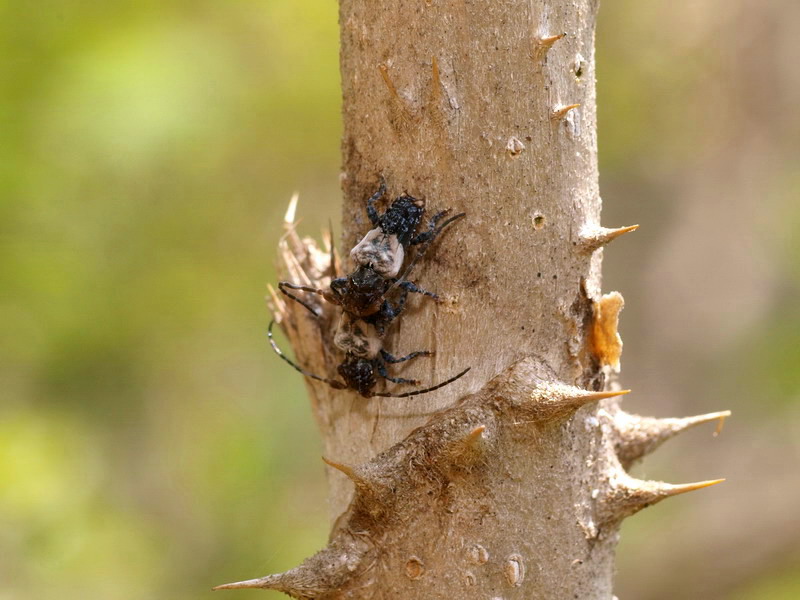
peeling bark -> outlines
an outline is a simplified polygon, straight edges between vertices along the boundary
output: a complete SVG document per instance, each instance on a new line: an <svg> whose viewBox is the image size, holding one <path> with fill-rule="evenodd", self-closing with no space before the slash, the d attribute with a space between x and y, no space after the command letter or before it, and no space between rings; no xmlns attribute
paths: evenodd
<svg viewBox="0 0 800 600"><path fill-rule="evenodd" d="M605 229L599 223L594 60L595 1L585 0L364 2L341 0L342 74L344 102L343 249L351 249L369 228L364 203L384 176L392 198L404 191L425 199L429 214L446 207L468 215L439 239L414 274L420 285L445 297L441 304L417 298L384 340L393 354L432 349L436 354L404 369L401 375L432 384L471 366L469 375L435 392L410 399L366 399L307 380L314 411L324 440L334 527L328 547L287 573L227 585L220 588L271 588L298 598L611 598L614 549L622 519L663 498L709 485L717 481L680 486L635 480L625 472L628 466L686 427L728 414L661 420L632 416L620 410L616 380L622 346L616 329L622 295L600 295L601 246L636 228ZM295 350L298 362L314 373L332 377L341 358L332 343L339 312L320 298L311 298L319 317L275 294L272 309ZM285 273L294 284L325 286L331 279L329 252L296 235L292 214L280 250Z"/></svg>

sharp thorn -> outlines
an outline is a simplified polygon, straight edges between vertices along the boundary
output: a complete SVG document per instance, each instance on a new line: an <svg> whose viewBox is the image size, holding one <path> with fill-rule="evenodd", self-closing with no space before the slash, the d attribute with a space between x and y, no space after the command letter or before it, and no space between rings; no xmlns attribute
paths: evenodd
<svg viewBox="0 0 800 600"><path fill-rule="evenodd" d="M556 42L566 37L567 33L563 33L555 35L538 38L536 42L537 46L538 46L546 51L550 49Z"/></svg>
<svg viewBox="0 0 800 600"><path fill-rule="evenodd" d="M537 61L542 61L555 43L567 36L566 32L561 34L546 36L548 35L543 35L540 37L534 37L534 40L532 52L532 58Z"/></svg>
<svg viewBox="0 0 800 600"><path fill-rule="evenodd" d="M639 228L639 224L635 224L635 225L613 229L608 230L608 234L609 241L614 239L626 233L635 231Z"/></svg>
<svg viewBox="0 0 800 600"><path fill-rule="evenodd" d="M584 228L580 234L580 246L582 250L590 253L607 244L619 237L627 233L635 231L639 228L639 224L630 226L613 229L597 226Z"/></svg>
<svg viewBox="0 0 800 600"><path fill-rule="evenodd" d="M548 421L554 419L568 417L584 405L597 401L628 394L631 390L619 390L594 392L557 382L539 384L532 393L527 408L534 420Z"/></svg>
<svg viewBox="0 0 800 600"><path fill-rule="evenodd" d="M566 117L567 114L572 110L577 108L581 106L580 104L569 104L571 105L561 106L554 109L551 115L551 120L560 120Z"/></svg>
<svg viewBox="0 0 800 600"><path fill-rule="evenodd" d="M703 481L685 484L664 484L664 496L669 497L709 487L726 481L725 477L720 479Z"/></svg>
<svg viewBox="0 0 800 600"><path fill-rule="evenodd" d="M393 97L398 98L400 97L389 75L389 71L388 67L385 63L381 63L378 67L385 84Z"/></svg>
<svg viewBox="0 0 800 600"><path fill-rule="evenodd" d="M322 459L327 465L341 472L358 485L363 483L363 479L359 476L351 466L340 463L330 460L323 456Z"/></svg>
<svg viewBox="0 0 800 600"><path fill-rule="evenodd" d="M483 434L486 429L486 425L481 425L474 428L464 439L464 443L467 445L471 445L477 442L482 438Z"/></svg>
<svg viewBox="0 0 800 600"><path fill-rule="evenodd" d="M623 467L627 469L638 460L655 451L658 447L669 439L686 430L699 425L717 420L719 424L714 435L718 435L720 424L731 414L730 410L683 418L656 418L629 414L623 411L618 411L613 418L613 424L618 436L618 441L615 445L617 456Z"/></svg>
<svg viewBox="0 0 800 600"><path fill-rule="evenodd" d="M633 390L627 389L625 390L614 391L588 392L576 395L570 399L572 399L582 404L629 394Z"/></svg>
<svg viewBox="0 0 800 600"><path fill-rule="evenodd" d="M228 589L251 589L255 588L257 589L271 587L272 579L270 576L258 579L245 580L238 582L224 584L213 587L212 591Z"/></svg>
<svg viewBox="0 0 800 600"><path fill-rule="evenodd" d="M685 484L673 484L657 481L645 481L632 478L623 472L618 478L616 484L609 492L598 508L600 512L600 521L605 522L617 522L667 498L712 486L725 481L725 479L718 479Z"/></svg>
<svg viewBox="0 0 800 600"><path fill-rule="evenodd" d="M465 467L469 468L477 459L482 453L484 449L481 443L483 439L483 435L487 428L486 424L482 424L472 428L469 432L462 436L450 440L445 444L442 454L445 459L445 465L450 466Z"/></svg>

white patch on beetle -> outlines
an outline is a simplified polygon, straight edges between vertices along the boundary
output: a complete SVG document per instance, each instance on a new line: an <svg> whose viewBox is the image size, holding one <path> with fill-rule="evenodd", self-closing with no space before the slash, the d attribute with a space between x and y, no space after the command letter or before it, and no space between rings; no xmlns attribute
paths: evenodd
<svg viewBox="0 0 800 600"><path fill-rule="evenodd" d="M382 347L382 343L375 326L343 311L334 339L334 343L337 347L346 353L354 355L359 358L372 359L377 357Z"/></svg>
<svg viewBox="0 0 800 600"><path fill-rule="evenodd" d="M395 234L386 235L381 228L376 228L369 231L364 237L351 251L351 258L356 265L371 266L374 271L386 279L397 276L402 266L404 258L404 250Z"/></svg>

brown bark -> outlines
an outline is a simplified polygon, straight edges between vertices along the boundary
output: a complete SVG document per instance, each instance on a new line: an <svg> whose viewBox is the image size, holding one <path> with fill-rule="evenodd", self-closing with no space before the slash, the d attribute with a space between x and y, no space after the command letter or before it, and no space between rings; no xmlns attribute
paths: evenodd
<svg viewBox="0 0 800 600"><path fill-rule="evenodd" d="M623 302L619 294L600 295L601 246L627 231L600 228L595 107L594 28L597 5L593 0L511 0L504 2L452 0L370 2L341 0L342 72L344 105L343 248L350 249L369 228L364 202L384 176L392 198L404 191L426 199L428 214L445 207L468 214L441 237L415 273L418 284L445 297L440 304L418 297L390 332L385 345L395 353L434 349L436 356L405 367L401 373L433 384L471 366L469 375L434 393L407 399L366 399L310 381L309 389L330 464L330 506L335 525L329 546L293 571L226 587L262 587L282 590L298 598L611 598L613 555L621 519L658 500L705 485L677 486L631 479L624 468L679 430L707 419L658 421L626 414L604 389L613 389L621 348L615 325ZM276 296L275 307L300 362L315 373L332 374L341 358L331 344L338 311L327 305L320 320ZM289 278L299 283L327 284L326 256L290 230L281 252Z"/></svg>

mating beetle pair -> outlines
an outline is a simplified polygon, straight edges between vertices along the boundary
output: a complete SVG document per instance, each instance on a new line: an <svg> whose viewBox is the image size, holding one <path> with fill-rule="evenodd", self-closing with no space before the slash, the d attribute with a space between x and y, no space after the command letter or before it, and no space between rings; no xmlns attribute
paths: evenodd
<svg viewBox="0 0 800 600"><path fill-rule="evenodd" d="M295 290L319 295L332 304L341 306L343 311L334 340L335 345L345 352L345 358L337 370L344 381L319 376L305 370L286 357L272 339L271 323L269 333L270 343L279 356L302 374L328 384L337 389L353 389L363 396L407 397L429 392L449 384L464 375L468 369L445 381L431 387L397 394L373 391L377 383L376 373L385 379L399 384L419 384L414 380L391 377L386 369L386 363L398 363L420 356L430 356L432 352L418 351L397 359L383 348L383 339L390 324L404 309L408 293L415 292L438 300L438 295L420 288L408 279L408 275L436 238L448 225L465 215L461 213L438 224L448 214L448 210L438 212L431 218L425 231L415 234L424 214L424 205L422 201L405 194L397 198L381 216L374 205L385 194L386 188L382 181L380 188L367 202L367 214L374 226L352 250L350 254L356 268L348 276L335 278L326 290L280 281L279 288L282 293L318 316L318 309L289 290ZM419 246L417 253L402 273L401 272L407 250L413 246ZM397 299L392 301L389 296L396 291Z"/></svg>

